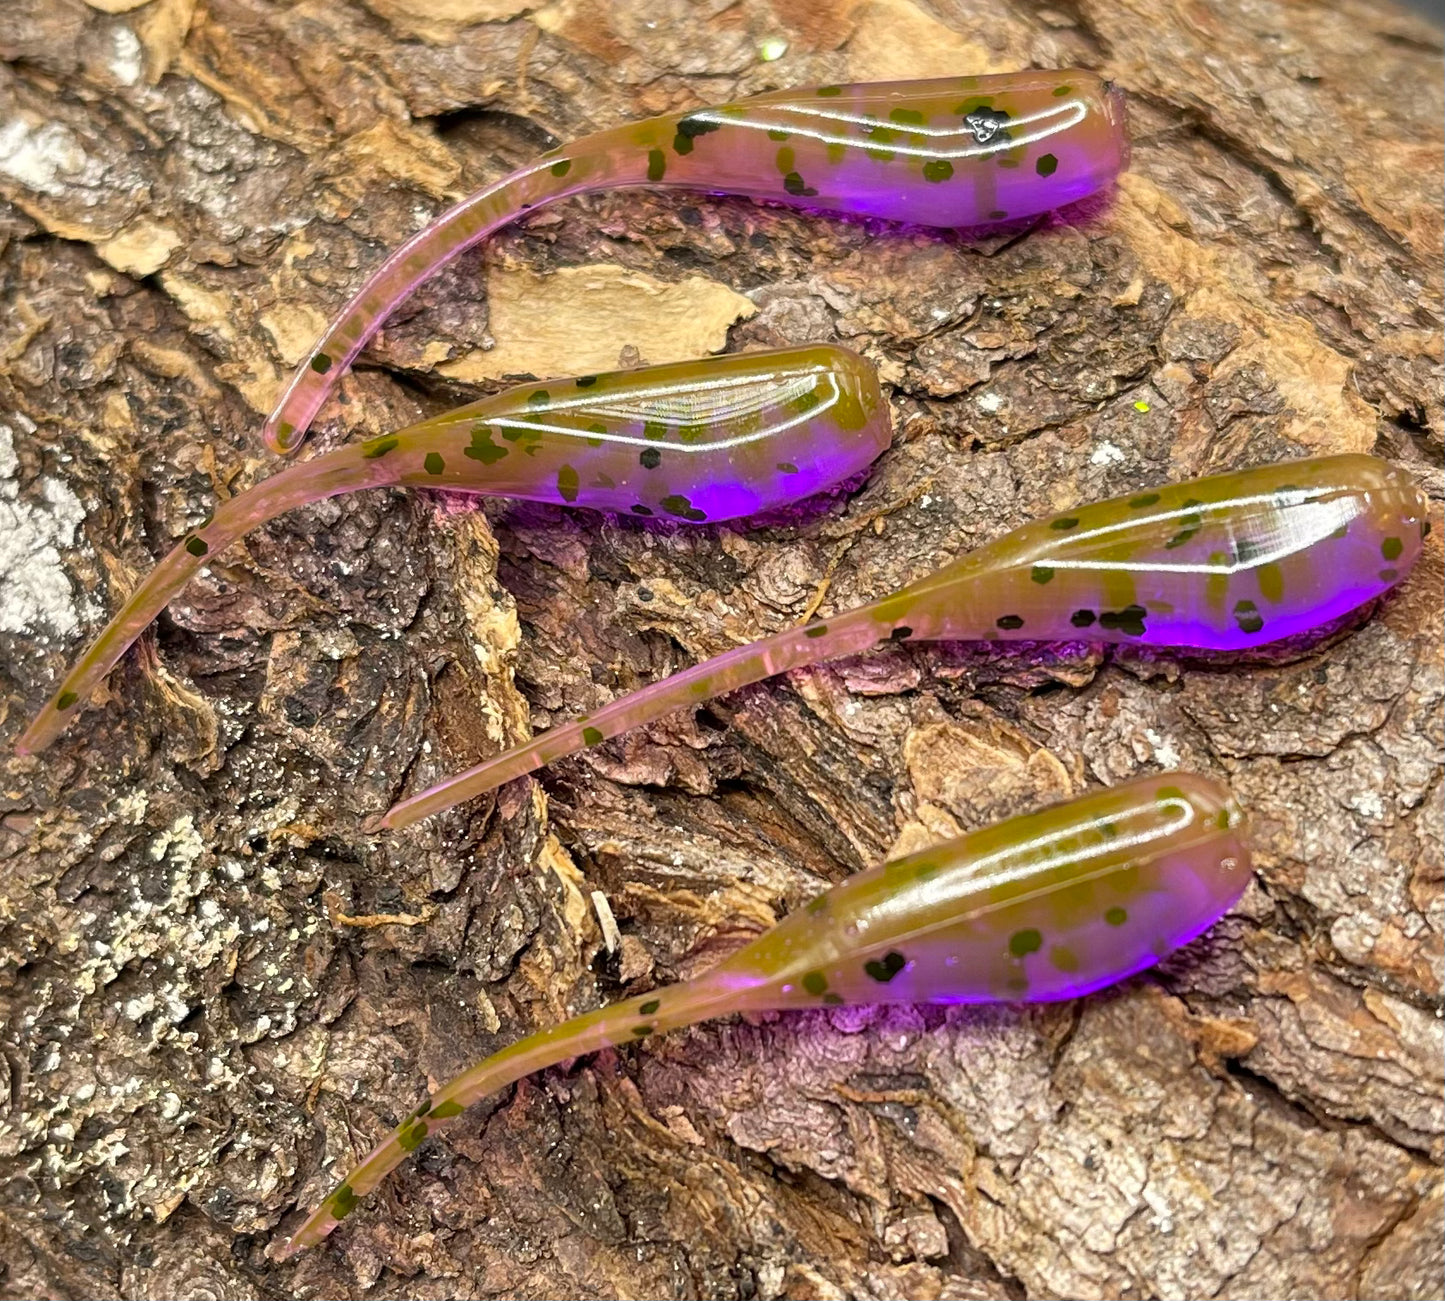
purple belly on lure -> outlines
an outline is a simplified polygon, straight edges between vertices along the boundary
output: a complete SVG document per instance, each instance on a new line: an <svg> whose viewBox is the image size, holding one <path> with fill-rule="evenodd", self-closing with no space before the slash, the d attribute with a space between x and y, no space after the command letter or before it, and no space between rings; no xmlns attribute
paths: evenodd
<svg viewBox="0 0 1445 1301"><path fill-rule="evenodd" d="M1423 495L1409 474L1373 457L1350 455L1279 464L1177 484L1073 510L1020 528L883 600L745 646L651 685L399 803L375 825L400 828L639 724L793 667L862 651L884 639L1096 640L1212 650L1252 647L1319 627L1385 591L1407 573L1419 555L1427 511Z"/></svg>
<svg viewBox="0 0 1445 1301"><path fill-rule="evenodd" d="M669 186L734 193L800 206L942 227L968 226L1041 213L1097 192L1125 166L1128 152L1121 95L1092 73L1073 70L888 83L815 87L773 92L721 106L656 118L605 131L553 152L449 209L390 256L348 303L298 370L264 430L268 445L281 453L294 450L341 374L401 300L452 258L530 208L581 192L630 186Z"/></svg>
<svg viewBox="0 0 1445 1301"><path fill-rule="evenodd" d="M965 227L1045 212L1097 192L1117 175L1128 160L1122 97L1112 86L1090 73L1037 71L999 76L785 90L630 128L637 140L664 155L659 183L717 190L826 210L940 227Z"/></svg>
<svg viewBox="0 0 1445 1301"><path fill-rule="evenodd" d="M748 946L704 979L737 990L750 1007L809 1007L821 1003L1053 1001L1081 996L1147 967L1200 934L1234 903L1250 877L1242 814L1225 789L1200 777L1175 773L1147 778L1005 822L850 878Z"/></svg>
<svg viewBox="0 0 1445 1301"><path fill-rule="evenodd" d="M407 1154L481 1098L532 1071L608 1045L624 1044L730 1012L897 1002L961 1003L1060 1000L1087 993L1148 967L1204 931L1237 900L1251 876L1243 815L1225 788L1200 777L1164 773L1007 821L852 877L795 912L710 972L683 984L642 995L537 1033L466 1070L427 1099L322 1202L287 1244L285 1256L322 1240Z"/></svg>
<svg viewBox="0 0 1445 1301"><path fill-rule="evenodd" d="M596 508L627 515L699 523L732 519L803 499L866 468L890 442L889 414L872 367L854 353L834 345L817 345L524 385L404 430L342 448L282 472L226 502L161 562L77 663L18 743L20 753L44 749L128 646L199 568L245 533L299 505L364 488L391 485L430 487Z"/></svg>

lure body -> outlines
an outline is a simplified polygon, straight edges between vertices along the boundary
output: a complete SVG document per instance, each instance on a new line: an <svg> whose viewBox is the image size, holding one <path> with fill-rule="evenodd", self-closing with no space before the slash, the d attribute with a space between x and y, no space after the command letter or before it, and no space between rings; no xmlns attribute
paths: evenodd
<svg viewBox="0 0 1445 1301"><path fill-rule="evenodd" d="M637 691L396 805L373 827L400 828L639 724L789 669L865 650L885 639L1096 640L1212 650L1238 650L1311 630L1366 602L1400 580L1419 555L1427 511L1424 496L1408 474L1370 456L1348 455L1285 463L1197 480L1096 504L1021 527L881 601L734 650Z"/></svg>
<svg viewBox="0 0 1445 1301"><path fill-rule="evenodd" d="M604 131L555 151L452 207L390 256L359 290L301 365L264 429L267 444L280 453L294 450L340 376L401 300L448 261L527 210L575 194L607 188L658 186L733 193L800 206L943 227L966 226L1044 212L1093 193L1108 183L1128 160L1121 95L1092 73L1050 72L780 90L722 106L665 116Z"/></svg>
<svg viewBox="0 0 1445 1301"><path fill-rule="evenodd" d="M124 651L198 569L250 530L299 505L364 488L392 485L439 488L590 507L620 513L697 522L726 520L798 501L867 467L890 442L889 412L870 364L836 345L815 345L520 386L393 434L350 445L283 471L220 505L208 523L185 538L154 570L90 647L18 743L21 753L43 749Z"/></svg>
<svg viewBox="0 0 1445 1301"><path fill-rule="evenodd" d="M343 1216L419 1143L485 1095L533 1071L571 1057L733 1012L895 1002L970 1003L1072 999L1147 968L1209 927L1239 897L1251 875L1243 815L1226 789L1203 778L1174 773L1145 778L1002 823L853 876L801 908L715 968L692 981L634 998L537 1033L472 1067L433 1094L315 1210L284 1250L287 1255L323 1239Z"/></svg>

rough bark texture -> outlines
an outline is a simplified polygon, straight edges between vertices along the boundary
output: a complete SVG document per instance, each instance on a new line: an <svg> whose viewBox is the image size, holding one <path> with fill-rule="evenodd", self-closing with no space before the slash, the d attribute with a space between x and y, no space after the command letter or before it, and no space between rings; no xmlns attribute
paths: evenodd
<svg viewBox="0 0 1445 1301"><path fill-rule="evenodd" d="M1103 653L1097 646L899 648L779 680L623 739L402 836L364 837L358 825L398 793L693 659L881 592L1037 513L1173 477L1316 451L1374 450L1410 464L1441 497L1441 39L1431 27L1374 4L1201 0L563 0L538 9L520 0L5 0L0 7L0 966L0 1293L10 1297L1438 1297L1441 1278L1442 592L1439 519L1424 563L1396 595L1323 638L1246 660ZM699 348L840 339L876 360L891 388L897 445L853 491L750 529L645 528L584 514L393 493L356 495L285 518L217 561L111 678L113 697L38 761L7 748L81 641L210 502L268 472L257 430L284 372L367 269L448 199L593 128L784 84L999 70L1034 64L1096 66L1131 92L1134 167L1111 199L982 242L685 195L610 194L538 213L428 286L323 413L323 446L435 412L527 359L532 321L544 370L570 336L578 370ZM439 1080L530 1028L694 970L827 883L904 847L1132 773L1176 765L1227 777L1256 818L1257 881L1233 916L1166 970L1071 1007L846 1012L720 1022L524 1082L422 1152L324 1248L281 1268L266 1255L278 1227ZM608 899L623 939L608 953L590 896Z"/></svg>

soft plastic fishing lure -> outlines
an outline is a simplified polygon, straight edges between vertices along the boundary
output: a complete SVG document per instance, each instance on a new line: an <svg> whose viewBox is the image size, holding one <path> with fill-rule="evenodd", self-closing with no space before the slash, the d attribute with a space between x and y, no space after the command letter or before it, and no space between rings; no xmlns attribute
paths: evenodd
<svg viewBox="0 0 1445 1301"><path fill-rule="evenodd" d="M19 753L38 751L48 745L129 645L201 566L247 532L299 505L365 488L392 485L432 487L590 507L620 513L692 522L727 520L800 500L867 467L890 442L889 410L870 364L836 345L816 345L520 386L407 429L342 448L282 472L225 502L159 564L96 639L19 741Z"/></svg>
<svg viewBox="0 0 1445 1301"><path fill-rule="evenodd" d="M687 982L638 996L538 1032L467 1069L415 1109L314 1211L284 1249L286 1256L322 1240L408 1153L478 1100L529 1073L605 1046L623 1044L728 1013L847 1004L1048 1001L1078 997L1150 966L1203 932L1237 900L1251 876L1244 817L1226 789L1199 776L1168 774L1138 780L1011 820L853 876L801 908L708 973Z"/></svg>
<svg viewBox="0 0 1445 1301"><path fill-rule="evenodd" d="M942 227L966 226L1041 213L1099 191L1126 165L1127 153L1122 96L1088 71L1071 70L786 90L610 129L555 151L453 206L386 259L350 301L303 362L265 426L266 443L280 453L295 449L340 376L401 300L440 267L525 211L577 193L626 186L669 186L746 195L795 205Z"/></svg>
<svg viewBox="0 0 1445 1301"><path fill-rule="evenodd" d="M799 666L863 651L885 639L1096 640L1215 650L1243 649L1313 629L1373 598L1396 582L1415 563L1427 523L1425 497L1407 473L1371 456L1345 455L1279 464L1197 480L1095 504L1022 527L880 601L740 647L617 700L396 805L370 829L403 827L666 713Z"/></svg>

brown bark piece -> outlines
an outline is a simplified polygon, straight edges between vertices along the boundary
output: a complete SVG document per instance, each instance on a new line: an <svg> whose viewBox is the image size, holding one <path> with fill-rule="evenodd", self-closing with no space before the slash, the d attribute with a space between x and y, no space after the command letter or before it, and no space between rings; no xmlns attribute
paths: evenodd
<svg viewBox="0 0 1445 1301"><path fill-rule="evenodd" d="M999 0L561 0L535 7L504 0L4 0L0 10L0 598L0 1296L1355 1297L1438 1297L1442 1260L1442 564L1440 516L1421 565L1398 593L1324 637L1233 660L1056 647L901 646L759 686L631 735L397 837L359 829L396 794L704 655L877 595L1040 512L1186 475L1314 452L1369 449L1409 465L1441 500L1441 33L1364 0L1268 7L1215 0L1086 0L1042 7ZM547 363L571 331L596 353L621 319L640 319L630 355L838 339L870 356L889 383L897 442L861 485L747 529L649 530L580 513L377 491L296 512L216 560L111 677L111 697L41 759L15 760L8 745L80 644L189 524L271 467L257 432L290 366L367 270L440 206L562 141L632 118L790 84L1078 64L1099 69L1130 92L1134 166L1112 197L991 241L866 225L696 194L607 193L534 214L424 287L342 385L315 432L322 445L379 433L459 400L458 377L494 385L487 348L527 358L528 294L488 302L489 286L532 286L548 308ZM277 1267L267 1244L431 1085L533 1027L696 970L827 883L893 853L1085 787L1175 765L1228 778L1254 817L1258 878L1233 915L1165 969L1072 1007L838 1011L716 1023L524 1081L419 1153L323 1249ZM604 895L622 935L605 945L593 893Z"/></svg>

